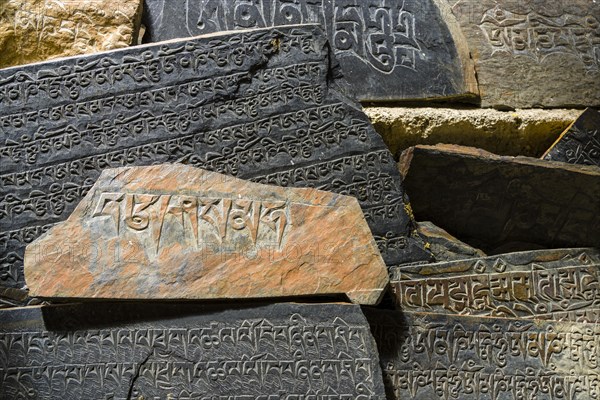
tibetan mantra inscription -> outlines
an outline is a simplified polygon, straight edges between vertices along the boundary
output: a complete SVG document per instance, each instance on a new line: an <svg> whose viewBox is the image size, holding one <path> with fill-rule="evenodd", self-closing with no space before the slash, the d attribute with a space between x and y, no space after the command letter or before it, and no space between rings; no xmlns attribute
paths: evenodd
<svg viewBox="0 0 600 400"><path fill-rule="evenodd" d="M412 202L412 208L417 219L430 221L488 254L495 254L532 249L570 247L600 247L600 169L596 167L569 164L524 157L498 156L479 149L449 145L416 146L403 152L400 162L400 168L404 176L404 186Z"/></svg>
<svg viewBox="0 0 600 400"><path fill-rule="evenodd" d="M222 0L192 1L187 0L145 0L143 22L147 29L143 41L152 42L228 30L269 27L294 24L319 23L326 33L344 74L352 84L348 89L354 97L364 101L457 97L476 97L478 93L474 67L458 24L445 0L278 0L268 1Z"/></svg>
<svg viewBox="0 0 600 400"><path fill-rule="evenodd" d="M321 30L315 26L295 26L214 35L137 47L2 70L0 76L0 285L19 289L24 283L22 268L24 247L70 214L104 169L178 161L213 171L278 186L313 187L356 197L359 201L386 263L390 265L430 258L420 241L411 236L413 224L406 210L400 176L392 156L358 105L340 94L336 88L339 82L329 64L331 57Z"/></svg>
<svg viewBox="0 0 600 400"><path fill-rule="evenodd" d="M32 296L40 297L146 299L230 299L345 294L355 303L376 305L388 283L388 273L356 198L308 188L285 188L259 184L183 165L166 164L145 167L134 167L105 170L87 195L66 221L57 225L27 247L25 254L25 277Z"/></svg>
<svg viewBox="0 0 600 400"><path fill-rule="evenodd" d="M600 166L600 111L593 109L586 109L574 123L562 134L554 145L544 154L543 158L552 161L560 161L575 164Z"/></svg>
<svg viewBox="0 0 600 400"><path fill-rule="evenodd" d="M317 305L283 304L231 310L207 310L184 315L185 306L147 305L91 305L35 307L0 311L0 319L8 323L0 324L0 399L28 398L69 400L110 398L116 400L134 399L227 400L373 400L385 398L375 344L366 320L358 306L335 304ZM61 318L75 323L61 324ZM177 316L164 311L170 308ZM130 310L137 307L139 313Z"/></svg>
<svg viewBox="0 0 600 400"><path fill-rule="evenodd" d="M444 0L452 6L452 10L463 30L475 62L483 107L492 106L518 108L543 107L600 106L600 8L594 0Z"/></svg>
<svg viewBox="0 0 600 400"><path fill-rule="evenodd" d="M397 268L392 271L392 289L397 306L403 310L410 311L501 317L514 317L599 323L597 312L600 308L600 256L595 249L571 249L567 250L548 250L508 254L478 259Z"/></svg>
<svg viewBox="0 0 600 400"><path fill-rule="evenodd" d="M598 351L600 344L600 325L565 322L459 316L375 310L365 310L378 347L388 399L437 400L455 399L468 400L519 400L526 399L549 400L588 400L597 398L600 379Z"/></svg>

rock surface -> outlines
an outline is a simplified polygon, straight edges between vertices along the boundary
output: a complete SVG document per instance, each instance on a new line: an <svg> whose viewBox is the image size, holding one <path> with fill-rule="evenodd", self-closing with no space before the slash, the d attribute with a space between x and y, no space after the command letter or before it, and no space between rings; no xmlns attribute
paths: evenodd
<svg viewBox="0 0 600 400"><path fill-rule="evenodd" d="M548 151L544 154L543 158L552 161L560 161L575 164L600 166L600 111L593 109L586 109L579 117L559 138Z"/></svg>
<svg viewBox="0 0 600 400"><path fill-rule="evenodd" d="M486 109L415 107L366 107L365 112L396 158L407 148L417 145L435 145L439 143L449 143L480 148L497 154L519 156L540 157L569 125L573 123L582 112L576 109L534 110L519 110L508 112Z"/></svg>
<svg viewBox="0 0 600 400"><path fill-rule="evenodd" d="M55 58L96 52L126 47L135 44L140 24L142 8L142 0L125 0L116 2L111 0L82 0L58 1L36 0L8 0L0 3L0 68L42 61Z"/></svg>
<svg viewBox="0 0 600 400"><path fill-rule="evenodd" d="M592 355L600 337L600 325L550 321L525 321L520 319L448 316L448 315L375 310L365 310L378 346L388 400L443 400L451 398L466 400L495 399L508 400L534 398L541 400L554 400L558 397L585 400L595 397L597 387L596 383L600 378L596 357Z"/></svg>
<svg viewBox="0 0 600 400"><path fill-rule="evenodd" d="M451 235L447 232L430 222L418 222L417 227L418 234L423 238L428 248L432 253L436 261L445 261L458 260L475 257L485 257L485 253L466 244Z"/></svg>
<svg viewBox="0 0 600 400"><path fill-rule="evenodd" d="M600 323L597 312L600 308L600 253L597 249L566 249L513 253L489 257L395 268L392 272L391 285L397 305L400 309L408 311L446 313L447 314L556 320L578 322Z"/></svg>
<svg viewBox="0 0 600 400"><path fill-rule="evenodd" d="M23 398L72 400L109 398L118 399L261 399L278 398L301 399L319 398L338 399L384 399L382 379L375 344L365 317L358 306L338 304L278 304L226 309L175 304L97 304L35 307L0 311L0 398L7 399Z"/></svg>
<svg viewBox="0 0 600 400"><path fill-rule="evenodd" d="M158 299L230 299L345 294L356 303L377 304L388 282L387 271L356 198L312 189L283 188L258 184L182 165L165 164L148 167L135 167L106 170L66 222L60 223L27 247L25 255L25 276L32 296L49 298Z"/></svg>
<svg viewBox="0 0 600 400"><path fill-rule="evenodd" d="M409 215L400 176L392 156L356 102L340 93L341 80L330 62L333 58L322 31L314 24L215 34L0 70L0 247L0 286L22 288L24 284L22 266L25 246L53 226L67 218L104 169L169 162L180 162L241 178L278 186L311 187L357 197L385 261L390 265L432 259L414 232L414 222Z"/></svg>
<svg viewBox="0 0 600 400"><path fill-rule="evenodd" d="M510 157L498 156L478 149L446 145L433 146L417 146L405 151L401 156L400 169L405 178L404 182L416 219L430 221L458 238L490 255L515 251L545 248L576 247L587 246L600 248L600 171L597 167L581 166L524 157Z"/></svg>
<svg viewBox="0 0 600 400"><path fill-rule="evenodd" d="M360 100L453 99L472 99L479 95L473 63L460 28L445 0L321 0L244 2L236 0L189 1L183 0L144 0L144 23L147 28L144 40L150 42L237 29L260 28L282 25L310 23L319 23L326 33L344 74L351 84L346 88L351 96Z"/></svg>
<svg viewBox="0 0 600 400"><path fill-rule="evenodd" d="M462 28L475 63L483 106L519 108L543 107L600 106L600 8L595 0L575 0L567 1L545 0L446 0L451 7Z"/></svg>

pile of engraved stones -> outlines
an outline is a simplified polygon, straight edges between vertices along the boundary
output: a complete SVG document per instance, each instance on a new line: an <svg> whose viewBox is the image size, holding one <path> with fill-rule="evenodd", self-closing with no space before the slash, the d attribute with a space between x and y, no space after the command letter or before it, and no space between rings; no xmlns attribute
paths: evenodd
<svg viewBox="0 0 600 400"><path fill-rule="evenodd" d="M76 6L45 9L35 2L16 9L13 20L23 22L23 14L57 25L52 39L65 45L71 24L88 33L54 54L78 56L0 69L0 388L0 399L184 399L223 400L473 399L593 399L600 394L600 113L589 107L540 159L494 155L479 149L448 145L410 147L402 154L398 164L356 101L478 96L474 67L467 45L474 33L441 1L370 0L363 4L344 1L254 2L222 0L199 5L147 0L143 6L144 45L132 46L140 29L141 1L94 16L120 15L114 27L86 18L108 42L98 49ZM496 27L530 23L500 9L491 14L485 5L482 27L495 33ZM594 30L595 10L584 20L573 7L571 22ZM32 27L15 22L10 43L15 43L14 34ZM414 26L430 26L427 39ZM81 1L92 14L93 2Z"/></svg>

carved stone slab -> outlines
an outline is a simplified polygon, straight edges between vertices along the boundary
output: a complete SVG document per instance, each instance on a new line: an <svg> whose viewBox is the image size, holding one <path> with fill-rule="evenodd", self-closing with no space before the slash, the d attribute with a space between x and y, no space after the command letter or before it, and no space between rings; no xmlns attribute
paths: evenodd
<svg viewBox="0 0 600 400"><path fill-rule="evenodd" d="M477 259L398 268L392 272L392 289L397 306L406 311L430 312L469 315L582 321L589 322L600 322L600 320L588 320L584 318L594 317L595 313L586 311L600 309L600 253L593 249L570 249L565 250L550 250L509 254Z"/></svg>
<svg viewBox="0 0 600 400"><path fill-rule="evenodd" d="M55 227L27 247L25 254L25 275L31 296L42 297L143 299L225 299L347 294L352 301L363 304L377 304L388 282L388 273L356 198L312 189L284 188L254 183L183 165L165 164L156 166L123 168L106 170L68 219Z"/></svg>
<svg viewBox="0 0 600 400"><path fill-rule="evenodd" d="M593 109L586 109L574 123L567 129L544 155L543 159L554 161L559 161L576 164L600 166L600 111Z"/></svg>
<svg viewBox="0 0 600 400"><path fill-rule="evenodd" d="M272 399L383 399L384 390L374 341L364 316L358 306L336 304L316 305L282 304L224 311L206 309L192 313L183 305L163 306L97 305L38 307L0 311L0 397L4 399L32 398L39 399L178 399L184 400L243 399L267 400Z"/></svg>
<svg viewBox="0 0 600 400"><path fill-rule="evenodd" d="M179 161L237 177L280 186L312 187L357 197L388 265L430 258L420 241L411 237L413 223L406 211L400 176L390 153L358 105L337 92L338 81L329 63L331 58L324 35L317 26L296 26L221 34L138 47L3 70L0 76L0 285L19 288L23 286L22 259L25 246L57 223L66 219L105 168Z"/></svg>
<svg viewBox="0 0 600 400"><path fill-rule="evenodd" d="M0 68L47 60L53 58L96 52L125 47L135 44L139 30L142 8L142 0L127 0L116 2L109 0L79 0L57 1L35 0L11 0L0 3Z"/></svg>
<svg viewBox="0 0 600 400"><path fill-rule="evenodd" d="M478 400L516 400L525 399L552 400L558 399L581 400L593 399L597 396L600 377L598 361L598 347L600 343L600 325L509 319L451 316L439 314L426 314L368 310L366 314L378 346L388 399L439 400L445 399Z"/></svg>
<svg viewBox="0 0 600 400"><path fill-rule="evenodd" d="M532 249L588 246L600 248L600 169L588 166L579 166L531 158L498 156L481 150L461 146L440 145L436 146L417 146L407 150L401 156L400 167L405 179L404 186L410 198L415 217L419 220L429 220L469 244L481 249L488 254L495 254Z"/></svg>
<svg viewBox="0 0 600 400"><path fill-rule="evenodd" d="M475 63L483 106L506 106L514 108L576 106L600 106L600 9L596 2L588 0L559 1L553 0L445 0L451 7L462 28Z"/></svg>
<svg viewBox="0 0 600 400"><path fill-rule="evenodd" d="M474 67L459 26L445 0L313 0L289 1L285 0L263 1L229 0L190 1L185 0L145 0L143 21L147 29L144 40L150 42L204 34L212 32L293 24L318 23L323 27L340 63L341 69L351 83L348 89L359 100L381 100L470 97L478 96L478 90Z"/></svg>

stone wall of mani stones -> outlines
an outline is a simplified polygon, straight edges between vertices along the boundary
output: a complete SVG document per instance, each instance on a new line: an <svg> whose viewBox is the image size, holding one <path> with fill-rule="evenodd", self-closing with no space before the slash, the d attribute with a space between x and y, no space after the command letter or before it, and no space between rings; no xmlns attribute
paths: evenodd
<svg viewBox="0 0 600 400"><path fill-rule="evenodd" d="M599 397L600 310L600 3L588 0L125 0L0 0L0 399L363 400L587 400Z"/></svg>

